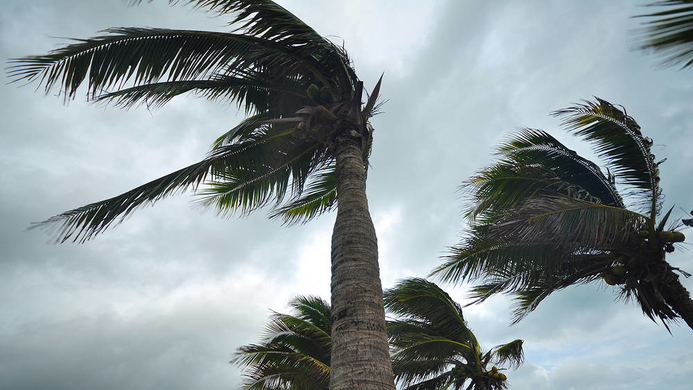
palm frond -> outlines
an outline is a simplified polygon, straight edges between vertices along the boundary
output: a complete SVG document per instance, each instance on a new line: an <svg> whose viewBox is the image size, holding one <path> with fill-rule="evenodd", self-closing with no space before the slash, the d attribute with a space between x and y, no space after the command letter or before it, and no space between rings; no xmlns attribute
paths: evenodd
<svg viewBox="0 0 693 390"><path fill-rule="evenodd" d="M521 366L524 360L523 340L517 339L508 343L499 345L492 349L493 360L499 365L508 365L513 368L517 369Z"/></svg>
<svg viewBox="0 0 693 390"><path fill-rule="evenodd" d="M190 188L198 190L199 185L205 183L210 187L205 191L201 191L202 203L217 206L220 213L250 212L271 202L278 207L290 186L298 198L302 193L304 184L314 172L319 172L330 159L325 155L326 149L313 142L312 146L304 140L297 140L292 137L293 129L281 127L265 127L231 144L217 147L203 160L143 185L118 196L68 211L33 226L46 229L56 237L57 242L73 241L84 242L105 230L117 221L121 221L138 208Z"/></svg>
<svg viewBox="0 0 693 390"><path fill-rule="evenodd" d="M656 322L658 318L664 326L669 330L669 323L675 323L680 320L680 317L664 299L661 292L663 287L660 283L666 283L666 281L654 276L671 266L662 262L649 265L646 269L626 279L619 292L619 297L627 302L633 301L638 304L644 314L653 321Z"/></svg>
<svg viewBox="0 0 693 390"><path fill-rule="evenodd" d="M298 388L327 389L330 377L331 331L331 310L329 304L320 298L309 296L297 296L289 304L294 310L293 315L275 313L266 328L262 343L240 347L235 354L232 363L244 367L244 375L247 388L270 389L274 388L281 389Z"/></svg>
<svg viewBox="0 0 693 390"><path fill-rule="evenodd" d="M187 80L150 83L103 94L96 99L99 102L113 102L117 106L125 108L142 104L150 108L157 108L164 105L177 96L188 92L192 92L209 100L218 100L246 102L246 111L256 111L257 108L267 106L272 98L276 99L280 96L287 96L295 100L302 96L291 90L281 89L267 82L246 77L242 78L230 76L215 76L210 80Z"/></svg>
<svg viewBox="0 0 693 390"><path fill-rule="evenodd" d="M305 223L322 214L332 210L336 207L337 193L337 183L333 164L323 170L321 173L316 173L313 181L307 184L300 197L293 199L285 205L276 209L270 216L270 218L281 218L285 224L289 225L297 223Z"/></svg>
<svg viewBox="0 0 693 390"><path fill-rule="evenodd" d="M393 369L398 382L408 389L448 388L455 389L463 389L466 381L471 380L470 388L481 386L489 381L485 366L493 353L501 364L519 365L522 361L522 341L518 340L505 345L497 346L493 351L483 352L475 335L471 332L463 318L461 306L453 301L448 294L434 284L423 279L408 279L399 283L392 289L385 291L386 307L390 313L396 314L400 319L387 322L389 340L392 346ZM491 388L503 388L502 381L495 381ZM451 322L447 317L455 317Z"/></svg>
<svg viewBox="0 0 693 390"><path fill-rule="evenodd" d="M644 50L653 50L663 56L662 64L668 66L682 64L682 68L690 67L693 63L693 0L661 0L648 4L648 6L663 7L667 8L660 11L635 16L639 18L647 18L643 23L644 28L639 31L637 36L638 48Z"/></svg>
<svg viewBox="0 0 693 390"><path fill-rule="evenodd" d="M203 79L216 73L241 56L256 52L256 46L264 43L255 38L236 34L154 28L131 28L115 28L104 30L109 34L89 39L78 39L76 43L52 51L46 55L12 59L9 76L17 81L24 80L30 82L36 80L43 84L47 93L54 87L58 87L60 93L65 93L66 98L73 98L79 85L86 80L88 84L88 96L94 98L103 91L115 87L119 87L131 80L136 85L140 85L155 82L165 77L170 81Z"/></svg>
<svg viewBox="0 0 693 390"><path fill-rule="evenodd" d="M397 381L402 384L402 390L436 390L449 389L454 382L454 379L449 372L443 372L438 375L433 374L424 376L414 375L404 375L396 376ZM418 366L421 362L412 362L411 367ZM399 367L403 370L409 367ZM393 371L395 364L393 361Z"/></svg>
<svg viewBox="0 0 693 390"><path fill-rule="evenodd" d="M245 35L255 36L290 47L306 49L305 53L313 53L313 57L317 59L321 65L321 70L330 69L329 74L319 73L317 75L320 81L343 93L351 91L358 80L345 50L337 46L319 34L292 13L274 2L269 0L187 0L187 3L192 4L197 8L207 9L220 14L234 14L233 18L229 24L239 26L236 31L240 31ZM170 0L172 4L178 0Z"/></svg>
<svg viewBox="0 0 693 390"><path fill-rule="evenodd" d="M659 186L659 170L654 156L651 151L652 140L643 136L637 123L634 119L608 102L596 97L594 101L587 101L583 104L578 104L565 109L555 111L551 114L561 118L563 126L570 132L592 143L596 154L604 159L617 180L635 189L632 195L640 198L640 205L647 211L653 211L652 219L659 214L661 207L661 190Z"/></svg>
<svg viewBox="0 0 693 390"><path fill-rule="evenodd" d="M533 275L528 278L532 283L526 284L523 289L514 289L514 309L511 314L511 324L516 324L531 312L536 309L539 304L552 293L568 287L592 282L600 278L601 273L609 269L612 258L608 255L586 255L582 256L574 256L568 261L564 262L558 272L554 270L549 269L538 272L539 277Z"/></svg>
<svg viewBox="0 0 693 390"><path fill-rule="evenodd" d="M268 144L261 145L259 153L264 153L262 157L254 161L255 165L248 164L229 166L213 181L209 181L206 188L200 192L200 203L205 206L214 206L222 215L230 215L234 213L248 214L270 203L274 203L274 207L279 207L289 189L299 198L303 193L305 184L314 173L322 170L324 165L332 162L327 150L315 142L310 146L297 144L295 148L279 149Z"/></svg>
<svg viewBox="0 0 693 390"><path fill-rule="evenodd" d="M225 170L228 165L233 163L238 153L243 151L243 146L235 145L218 151L199 162L188 166L114 197L64 212L41 222L33 224L31 228L40 228L45 229L56 237L56 241L61 243L69 240L82 243L101 233L114 223L124 220L131 212L141 207L155 202L169 196L186 190L191 187L196 189L207 177L218 175Z"/></svg>
<svg viewBox="0 0 693 390"><path fill-rule="evenodd" d="M555 246L582 244L586 247L598 248L608 246L615 247L620 246L634 239L633 232L642 229L647 222L647 218L641 214L625 209L587 201L565 196L537 196L525 202L523 206L514 210L509 210L501 222L489 228L488 235L492 237L510 237L514 240L532 242L543 242L552 241Z"/></svg>
<svg viewBox="0 0 693 390"><path fill-rule="evenodd" d="M546 132L538 129L524 128L508 142L500 146L498 153L504 157L511 164L525 168L534 168L541 169L554 175L564 184L560 185L549 182L549 187L573 197L602 203L618 207L625 207L611 180L607 178L596 164L580 156L574 151L568 148Z"/></svg>
<svg viewBox="0 0 693 390"><path fill-rule="evenodd" d="M405 319L410 319L427 323L432 331L441 336L449 337L453 340L462 342L475 341L473 334L468 328L462 312L462 308L445 292L433 283L420 278L403 280L393 288L385 291L384 296L385 306L388 311Z"/></svg>

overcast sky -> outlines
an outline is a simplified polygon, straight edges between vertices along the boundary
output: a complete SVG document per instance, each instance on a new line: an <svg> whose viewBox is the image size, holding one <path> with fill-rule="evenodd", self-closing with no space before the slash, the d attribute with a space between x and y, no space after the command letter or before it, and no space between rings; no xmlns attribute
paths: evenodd
<svg viewBox="0 0 693 390"><path fill-rule="evenodd" d="M202 158L214 139L241 120L234 107L183 95L157 111L96 106L85 103L82 95L65 107L60 98L8 82L3 71L0 137L0 389L238 389L241 372L227 363L237 347L258 340L271 310L284 311L288 300L297 294L314 294L329 299L329 244L334 215L326 215L306 225L285 228L261 211L248 218L223 219L194 205L194 195L184 194L139 211L122 224L86 244L52 245L45 234L24 228L60 212L118 194ZM369 1L279 1L317 31L346 47L368 89L385 73L381 94L389 101L373 122L376 132L367 192L378 236L382 280L386 289L405 276L426 276L439 262L447 247L456 244L464 227L458 184L492 161L494 148L520 126L545 129L581 153L589 149L564 134L549 113L595 95L625 107L654 141L656 158L668 157L661 174L667 208L675 205L674 216L680 218L693 208L690 192L693 173L693 71L658 67L655 57L632 51L631 31L639 25L630 16L646 11L635 1ZM555 293L518 325L510 327L510 299L501 296L465 309L468 322L486 348L518 338L525 340L526 364L508 376L511 389L689 389L693 372L693 331L684 326L672 326L672 334L643 316L635 305L615 301L616 291L602 282ZM45 52L67 42L64 37L87 38L108 27L141 26L225 30L225 18L214 19L183 6L169 7L163 0L128 8L123 0L5 0L0 10L0 60ZM690 245L668 257L672 264L692 272ZM461 302L465 301L465 286L442 286ZM693 291L693 279L682 283Z"/></svg>

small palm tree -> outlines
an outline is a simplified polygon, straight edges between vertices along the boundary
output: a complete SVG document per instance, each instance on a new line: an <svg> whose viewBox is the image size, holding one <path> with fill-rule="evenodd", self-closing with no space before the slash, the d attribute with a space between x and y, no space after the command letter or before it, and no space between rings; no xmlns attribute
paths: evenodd
<svg viewBox="0 0 693 390"><path fill-rule="evenodd" d="M683 64L682 68L693 66L693 0L661 0L646 5L652 7L667 7L659 11L636 16L648 19L643 23L645 27L638 37L640 49L654 51L663 54L664 58L662 62L663 65L672 65Z"/></svg>
<svg viewBox="0 0 693 390"><path fill-rule="evenodd" d="M245 389L274 389L278 390L295 389L327 390L330 382L330 359L332 343L331 336L331 308L327 302L317 297L306 297L298 296L288 303L295 310L291 315L275 313L266 328L266 334L260 343L243 346L238 349L232 362L245 368Z"/></svg>
<svg viewBox="0 0 693 390"><path fill-rule="evenodd" d="M211 100L223 100L244 106L248 118L218 138L206 158L120 195L59 214L37 225L52 230L60 243L69 240L85 242L143 206L188 189L199 190L204 203L218 209L221 214L248 213L270 204L273 216L290 223L303 222L336 208L337 213L332 242L332 306L336 312L332 362L332 389L371 388L394 389L385 325L375 231L368 208L365 186L373 130L368 121L376 111L380 80L364 104L364 89L345 50L320 35L294 15L270 0L187 0L190 4L222 15L233 14L231 32L213 32L151 28L112 28L104 35L74 43L46 54L13 60L9 75L17 81L35 81L44 85L47 93L56 87L66 100L74 98L79 86L87 83L87 99L123 106L161 106L182 93L192 92Z"/></svg>
<svg viewBox="0 0 693 390"><path fill-rule="evenodd" d="M432 282L417 278L403 281L392 289L386 290L384 296L388 312L396 315L399 319L387 323L390 342L393 349L393 369L398 382L407 390L464 389L465 382L469 381L468 390L503 389L507 387L507 376L498 372L498 368L490 364L518 368L524 360L522 341L518 339L483 352L479 343L464 318L461 306L457 303L445 292Z"/></svg>
<svg viewBox="0 0 693 390"><path fill-rule="evenodd" d="M688 274L671 266L665 258L685 237L675 229L682 226L673 222L666 228L672 209L658 220L662 209L663 195L659 183L659 166L665 160L657 161L651 151L652 140L642 135L640 127L626 112L599 98L554 113L569 131L592 143L598 156L606 159L606 174L594 163L580 156L544 131L526 128L498 149L500 160L465 183L464 187L471 194L472 204L467 213L470 226L468 235L433 273L445 281L456 282L482 280L473 290L473 296L480 302L497 293L515 293L517 303L513 322L518 322L551 293L569 286L601 281L615 287L623 299L636 301L647 316L653 320L660 319L668 329L667 323L681 318L693 329L693 302L676 273ZM629 199L637 211L629 209L619 191Z"/></svg>

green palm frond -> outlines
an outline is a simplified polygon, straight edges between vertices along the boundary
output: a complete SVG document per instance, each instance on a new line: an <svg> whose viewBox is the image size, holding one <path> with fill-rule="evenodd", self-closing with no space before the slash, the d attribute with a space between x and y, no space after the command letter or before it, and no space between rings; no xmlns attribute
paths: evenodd
<svg viewBox="0 0 693 390"><path fill-rule="evenodd" d="M433 271L432 275L446 282L461 282L467 280L483 279L488 275L493 274L532 271L541 265L543 269L561 268L563 256L554 249L553 243L548 241L534 242L506 239L485 240L481 238L467 240L465 247L460 246L452 248L444 263ZM509 288L528 285L529 281L521 280L517 280L512 284L508 285ZM496 292L506 291L505 288Z"/></svg>
<svg viewBox="0 0 693 390"><path fill-rule="evenodd" d="M403 281L384 293L385 306L389 312L407 319L428 323L430 328L438 334L447 337L455 333L457 341L474 341L473 335L467 327L461 308L449 295L433 283L420 278Z"/></svg>
<svg viewBox="0 0 693 390"><path fill-rule="evenodd" d="M325 164L332 162L327 150L314 143L311 147L300 143L282 148L278 148L266 142L259 149L258 153L262 153L261 158L238 165L229 166L214 179L207 182L207 188L199 192L201 205L214 206L221 214L228 215L235 213L247 214L273 202L278 208L288 191L293 192L299 198L302 194L306 183L311 175L322 170Z"/></svg>
<svg viewBox="0 0 693 390"><path fill-rule="evenodd" d="M546 242L551 241L556 248L565 245L571 246L578 244L588 247L599 248L608 246L613 247L622 246L633 239L633 232L642 229L647 221L647 217L629 210L565 196L537 196L528 200L520 207L509 212L497 225L490 228L486 235L490 237L512 237L512 240L531 242Z"/></svg>
<svg viewBox="0 0 693 390"><path fill-rule="evenodd" d="M693 63L693 0L661 0L648 4L648 6L667 7L661 11L635 16L639 18L645 18L644 27L639 33L637 38L639 49L647 50L651 49L663 55L662 64L668 66L682 64L682 68L690 67Z"/></svg>
<svg viewBox="0 0 693 390"><path fill-rule="evenodd" d="M608 254L573 256L558 269L545 269L527 277L532 282L521 289L515 289L514 296L514 309L511 315L511 323L516 324L534 310L546 298L551 294L562 289L572 286L589 283L599 279L602 272L606 271L613 260Z"/></svg>
<svg viewBox="0 0 693 390"><path fill-rule="evenodd" d="M240 31L245 35L257 36L271 41L278 42L285 46L305 49L304 53L312 53L313 57L321 64L321 70L329 70L328 72L320 73L316 75L321 82L332 87L336 91L341 91L343 99L347 97L344 93L352 91L358 79L352 67L351 62L345 50L326 39L290 12L273 1L265 0L186 0L187 4L192 4L197 8L207 9L222 15L227 14L235 15L228 24L238 26L236 31ZM177 3L177 0L169 0L170 3Z"/></svg>
<svg viewBox="0 0 693 390"><path fill-rule="evenodd" d="M668 323L675 323L679 321L680 317L662 298L660 289L663 287L658 283L653 283L634 277L626 278L624 285L620 288L620 298L628 302L633 301L640 307L643 313L655 323L658 318L666 328L669 329ZM660 263L660 267L665 266Z"/></svg>
<svg viewBox="0 0 693 390"><path fill-rule="evenodd" d="M496 346L492 350L493 360L499 365L508 365L513 368L517 369L521 366L524 360L523 340L517 339L508 343Z"/></svg>
<svg viewBox="0 0 693 390"><path fill-rule="evenodd" d="M293 90L281 89L277 86L265 81L255 80L248 77L243 78L230 76L216 76L211 80L198 80L170 81L146 84L120 90L116 92L106 93L96 99L100 102L111 102L120 107L128 107L143 104L150 108L159 108L167 103L176 96L186 93L191 92L210 100L241 101L246 102L246 111L253 111L257 108L269 105L269 100L274 94L295 100L302 96Z"/></svg>
<svg viewBox="0 0 693 390"><path fill-rule="evenodd" d="M602 99L596 98L594 102L590 101L560 110L555 111L551 114L561 118L563 126L569 131L593 144L593 148L599 157L604 158L616 180L636 189L632 194L640 199L640 203L645 210L654 212L657 216L661 208L661 190L659 186L659 169L655 157L651 152L652 140L643 136L636 121L622 110Z"/></svg>
<svg viewBox="0 0 693 390"><path fill-rule="evenodd" d="M293 315L275 313L266 328L264 337L261 343L239 347L231 363L244 367L245 389L297 389L301 388L320 389L327 389L330 377L331 331L331 310L329 304L320 298L298 296L289 303L294 311Z"/></svg>
<svg viewBox="0 0 693 390"><path fill-rule="evenodd" d="M423 379L432 375L438 375L450 370L449 369L449 364L455 364L456 362L443 359L432 359L421 361L402 359L399 357L393 360L393 368L395 371L396 375L399 374L399 379L406 384Z"/></svg>
<svg viewBox="0 0 693 390"><path fill-rule="evenodd" d="M622 201L610 179L604 175L598 166L592 162L580 156L574 151L568 148L546 132L538 129L524 128L508 142L500 146L498 153L515 166L539 168L554 175L564 184L560 186L549 181L548 188L578 198L602 203L619 207L623 207Z"/></svg>
<svg viewBox="0 0 693 390"><path fill-rule="evenodd" d="M74 44L55 50L46 55L11 60L10 77L31 82L38 79L48 92L54 87L59 87L61 93L65 93L67 98L73 98L77 89L85 80L88 84L88 96L94 98L104 91L114 87L119 87L130 81L137 86L159 81L162 77L170 81L205 79L228 67L229 63L238 62L257 51L257 45L264 43L256 38L235 34L215 32L150 28L112 28L104 31L110 34L88 39L83 39ZM268 49L278 51L279 47Z"/></svg>
<svg viewBox="0 0 693 390"><path fill-rule="evenodd" d="M413 373L409 375L399 375L395 374L397 380L401 385L403 390L437 390L458 388L462 387L451 387L454 383L454 377L448 372L443 372L438 375L433 372L429 375L424 375L423 371L420 375ZM398 372L402 372L411 373L410 369L418 370L422 362L412 362L408 365L398 366ZM398 363L393 362L393 371L395 366Z"/></svg>
<svg viewBox="0 0 693 390"><path fill-rule="evenodd" d="M200 184L209 183L212 192L215 188L221 191L213 194L220 212L233 212L235 207L242 213L250 212L272 201L279 204L282 200L287 188L293 185L293 190L299 197L303 190L303 184L314 171L319 171L325 158L316 154L325 153L324 148L319 152L316 144L306 152L300 142L292 138L293 129L277 128L266 128L254 133L235 143L216 148L203 160L143 185L118 196L68 211L33 226L46 229L56 236L56 241L63 242L70 240L83 243L108 228L116 221L122 221L134 210L190 188L197 189Z"/></svg>
<svg viewBox="0 0 693 390"><path fill-rule="evenodd" d="M463 389L467 381L471 382L468 388L484 388L488 385L495 389L504 388L505 382L489 378L486 367L491 355L495 354L497 363L516 366L522 363L522 342L518 340L495 348L491 351L483 352L476 337L469 328L464 320L461 306L435 284L419 278L404 280L391 289L385 291L386 310L399 318L388 322L388 334L393 351L393 368L397 381L407 389L449 388L454 389Z"/></svg>
<svg viewBox="0 0 693 390"><path fill-rule="evenodd" d="M307 184L301 196L293 199L285 205L276 209L270 216L272 218L281 218L285 224L291 225L291 224L307 222L321 214L332 210L336 207L337 193L337 183L333 164L323 170L321 173L316 174L313 182Z"/></svg>
<svg viewBox="0 0 693 390"><path fill-rule="evenodd" d="M215 176L224 171L229 164L234 162L238 153L245 151L243 146L234 145L218 150L200 162L188 166L145 184L115 197L67 211L42 222L33 224L31 228L40 228L45 229L54 236L58 242L64 242L70 240L77 242L85 242L110 227L113 223L124 220L133 211L141 207L155 202L169 196L186 190L191 187L196 188L209 176Z"/></svg>
<svg viewBox="0 0 693 390"><path fill-rule="evenodd" d="M463 185L463 189L472 195L472 204L465 215L470 218L488 217L523 204L526 200L541 194L560 194L575 198L617 207L624 207L623 202L611 179L603 174L598 166L569 149L547 133L541 130L525 128L508 141L500 146L497 153L503 158L497 163L485 169Z"/></svg>

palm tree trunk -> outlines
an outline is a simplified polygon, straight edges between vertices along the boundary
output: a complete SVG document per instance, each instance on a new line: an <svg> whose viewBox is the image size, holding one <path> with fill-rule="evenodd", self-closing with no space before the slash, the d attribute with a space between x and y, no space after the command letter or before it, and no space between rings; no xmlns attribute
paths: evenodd
<svg viewBox="0 0 693 390"><path fill-rule="evenodd" d="M690 294L680 282L679 276L675 274L670 266L665 272L664 277L664 281L659 287L666 303L686 322L691 329L693 329L693 301L691 298Z"/></svg>
<svg viewBox="0 0 693 390"><path fill-rule="evenodd" d="M331 289L332 321L332 349L330 390L359 389L395 390L387 339L381 282L379 272L376 234L368 209L366 193L366 177L359 136L347 129L335 142L337 188L338 192L338 211L332 238L332 278Z"/></svg>

